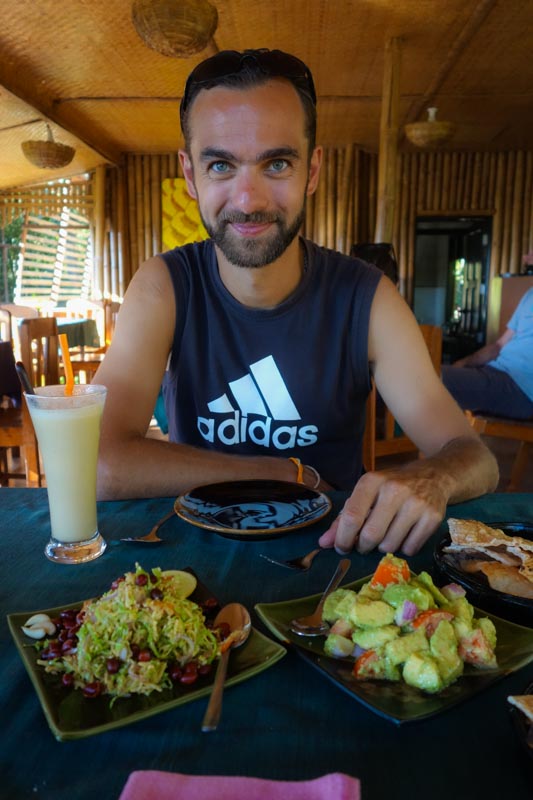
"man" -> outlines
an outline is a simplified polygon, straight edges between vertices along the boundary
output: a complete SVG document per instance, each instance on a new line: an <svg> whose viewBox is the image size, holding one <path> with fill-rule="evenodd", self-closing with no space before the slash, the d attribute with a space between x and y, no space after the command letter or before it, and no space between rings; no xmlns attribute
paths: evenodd
<svg viewBox="0 0 533 800"><path fill-rule="evenodd" d="M505 331L499 339L449 366L442 366L442 378L445 385L461 407L472 411L517 419L533 418L533 287L523 295L510 320Z"/></svg>
<svg viewBox="0 0 533 800"><path fill-rule="evenodd" d="M494 459L474 433L436 375L413 315L391 282L372 266L323 249L298 237L307 196L316 190L323 150L315 146L316 96L311 74L300 60L279 51L223 51L198 65L188 79L180 108L186 148L178 153L189 192L196 199L210 240L149 259L136 273L126 294L112 344L94 381L108 386L100 447L99 498L176 495L196 485L243 478L296 480L299 476L310 486L354 489L341 514L319 543L346 552L357 542L360 552L375 548L413 554L437 527L448 504L495 489L498 474ZM401 468L362 476L361 447L370 367L386 403L427 458ZM163 374L171 442L145 438ZM301 475L291 457L308 464Z"/></svg>

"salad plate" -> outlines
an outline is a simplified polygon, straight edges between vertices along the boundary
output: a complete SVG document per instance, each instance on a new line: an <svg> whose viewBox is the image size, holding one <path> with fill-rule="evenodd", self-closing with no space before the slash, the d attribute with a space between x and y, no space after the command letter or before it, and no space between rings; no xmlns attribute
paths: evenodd
<svg viewBox="0 0 533 800"><path fill-rule="evenodd" d="M434 553L434 559L438 572L447 581L451 580L460 584L467 590L467 597L475 605L497 615L523 625L533 626L533 600L495 590L489 584L485 576L481 573L469 573L462 571L453 554L444 552L451 543L451 539L448 533L437 543ZM509 536L519 536L525 539L533 540L533 525L515 522L490 522L486 525L497 528Z"/></svg>
<svg viewBox="0 0 533 800"><path fill-rule="evenodd" d="M533 630L485 613L475 608L476 617L487 616L492 620L496 628L498 641L496 651L498 668L489 670L478 670L466 664L462 677L438 694L427 694L402 682L356 680L353 673L354 658L336 659L325 655L323 649L325 638L299 636L291 632L289 625L293 618L307 615L315 610L320 594L297 599L266 604L261 602L255 606L255 610L268 629L284 644L295 648L299 655L334 683L372 711L397 724L422 720L442 712L468 699L497 681L533 661ZM351 583L343 584L342 588L357 591L373 576L368 576Z"/></svg>
<svg viewBox="0 0 533 800"><path fill-rule="evenodd" d="M53 618L69 608L78 609L83 605L82 601L53 608L8 614L8 624L16 646L34 687L49 726L57 740L64 741L78 739L101 733L139 721L210 694L216 670L216 662L208 675L199 677L196 683L189 686L177 683L172 688L146 695L133 695L116 699L112 704L110 695L93 698L85 698L81 691L64 687L61 683L61 676L46 673L43 667L37 664L38 653L34 646L35 642L25 635L21 628L33 613L44 613ZM275 663L285 655L286 649L253 628L251 634L245 645L233 651L228 667L226 688L252 677ZM199 603L214 595L198 580L197 586L189 599Z"/></svg>
<svg viewBox="0 0 533 800"><path fill-rule="evenodd" d="M329 513L333 504L327 495L297 483L273 480L238 480L200 486L178 497L175 502L175 511L180 518L192 524L215 532L228 538L257 540L272 538L315 523Z"/></svg>

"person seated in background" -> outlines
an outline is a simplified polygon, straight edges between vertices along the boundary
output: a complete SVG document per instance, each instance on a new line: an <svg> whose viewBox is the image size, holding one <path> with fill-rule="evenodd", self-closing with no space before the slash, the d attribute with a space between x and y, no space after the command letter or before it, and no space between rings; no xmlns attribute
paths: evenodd
<svg viewBox="0 0 533 800"><path fill-rule="evenodd" d="M442 365L442 379L446 387L461 407L470 411L515 419L526 419L533 418L533 287L524 294L509 321L506 330L496 341L457 361L452 365Z"/></svg>
<svg viewBox="0 0 533 800"><path fill-rule="evenodd" d="M341 513L320 539L320 544L347 553L350 549L416 552L439 525L448 505L494 490L498 480L497 463L437 377L414 316L391 281L371 265L321 247L298 235L305 216L305 200L317 187L323 149L316 145L316 96L311 72L300 59L278 50L221 51L195 67L187 81L179 110L186 147L178 153L189 194L197 200L202 220L211 238L155 256L141 266L128 287L110 348L93 381L108 386L100 439L98 486L99 499L174 496L201 484L241 479L301 480L314 488L347 490L351 493ZM391 469L363 474L362 443L371 372L388 407L427 458ZM170 441L145 437L163 377ZM292 459L308 463L301 471Z"/></svg>

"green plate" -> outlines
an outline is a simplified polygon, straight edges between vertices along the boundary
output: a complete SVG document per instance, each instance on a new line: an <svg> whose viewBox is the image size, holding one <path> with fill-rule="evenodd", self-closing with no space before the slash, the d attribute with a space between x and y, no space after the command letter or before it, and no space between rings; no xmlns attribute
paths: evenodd
<svg viewBox="0 0 533 800"><path fill-rule="evenodd" d="M59 677L46 673L43 667L37 664L37 652L31 639L22 632L21 627L33 613L46 613L53 619L64 609L81 607L82 601L49 609L10 614L6 617L16 646L36 691L48 723L55 737L60 741L73 740L101 733L130 724L205 696L210 693L215 673L215 667L208 676L201 676L191 687L178 684L161 692L153 692L150 696L136 695L118 699L110 707L110 696L104 696L91 699L85 698L80 690L67 689L62 686ZM245 645L235 649L229 661L226 686L231 686L252 677L280 660L286 653L285 648L253 629ZM199 582L190 599L199 602L213 595Z"/></svg>
<svg viewBox="0 0 533 800"><path fill-rule="evenodd" d="M466 700L502 678L533 661L533 630L498 618L476 608L475 617L489 617L497 628L497 653L498 669L482 670L467 665L462 677L437 695L429 695L402 682L370 681L357 681L352 673L354 659L334 659L323 654L324 637L304 637L291 633L289 626L290 620L313 612L320 598L319 594L298 599L268 604L260 603L255 606L256 612L271 632L285 645L293 646L301 656L328 678L372 711L398 724L422 720L437 714ZM367 577L342 586L342 588L357 590L372 577Z"/></svg>

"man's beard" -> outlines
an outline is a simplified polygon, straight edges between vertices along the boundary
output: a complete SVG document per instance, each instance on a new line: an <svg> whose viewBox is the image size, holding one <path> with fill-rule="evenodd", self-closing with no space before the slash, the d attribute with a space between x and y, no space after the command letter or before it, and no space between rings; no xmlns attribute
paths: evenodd
<svg viewBox="0 0 533 800"><path fill-rule="evenodd" d="M227 260L235 266L250 268L262 267L275 261L283 254L297 235L303 223L305 216L305 204L300 212L290 225L287 225L286 220L280 215L255 212L248 214L236 211L221 214L213 225L206 221L200 211L202 221L211 238L220 249ZM241 224L246 223L273 223L276 227L274 234L270 231L263 237L237 237L230 227L231 223Z"/></svg>

